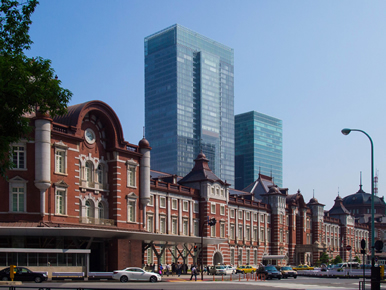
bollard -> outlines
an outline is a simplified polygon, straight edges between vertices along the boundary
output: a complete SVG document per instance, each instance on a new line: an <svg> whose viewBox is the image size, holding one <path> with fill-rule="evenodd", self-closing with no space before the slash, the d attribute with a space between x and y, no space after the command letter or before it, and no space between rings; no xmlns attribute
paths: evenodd
<svg viewBox="0 0 386 290"><path fill-rule="evenodd" d="M255 281L257 281L257 276L258 276L256 271L255 276Z"/></svg>
<svg viewBox="0 0 386 290"><path fill-rule="evenodd" d="M213 281L215 281L215 275L213 275Z"/></svg>
<svg viewBox="0 0 386 290"><path fill-rule="evenodd" d="M244 279L246 279L246 273L244 271Z"/></svg>
<svg viewBox="0 0 386 290"><path fill-rule="evenodd" d="M222 281L224 281L224 275L222 275Z"/></svg>
<svg viewBox="0 0 386 290"><path fill-rule="evenodd" d="M249 275L247 273L246 276L247 282L249 279Z"/></svg>
<svg viewBox="0 0 386 290"><path fill-rule="evenodd" d="M239 281L241 281L240 278L241 280L240 275L240 273L239 276Z"/></svg>
<svg viewBox="0 0 386 290"><path fill-rule="evenodd" d="M232 274L230 274L230 281L232 281Z"/></svg>

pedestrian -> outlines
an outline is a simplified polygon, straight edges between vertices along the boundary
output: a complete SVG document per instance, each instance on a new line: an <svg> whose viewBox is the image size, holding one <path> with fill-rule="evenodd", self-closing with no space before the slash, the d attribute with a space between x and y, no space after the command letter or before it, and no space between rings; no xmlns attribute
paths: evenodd
<svg viewBox="0 0 386 290"><path fill-rule="evenodd" d="M182 269L182 264L179 263L181 262L178 262L177 267L177 271L178 277L180 277Z"/></svg>
<svg viewBox="0 0 386 290"><path fill-rule="evenodd" d="M167 263L165 269L166 267L166 273L167 277L169 277L170 269L170 265L168 264Z"/></svg>
<svg viewBox="0 0 386 290"><path fill-rule="evenodd" d="M161 263L159 266L159 273L162 277L163 271L163 267Z"/></svg>
<svg viewBox="0 0 386 290"><path fill-rule="evenodd" d="M197 281L197 269L195 265L194 264L191 270L191 275L190 279L191 281L194 275L195 277L195 281Z"/></svg>

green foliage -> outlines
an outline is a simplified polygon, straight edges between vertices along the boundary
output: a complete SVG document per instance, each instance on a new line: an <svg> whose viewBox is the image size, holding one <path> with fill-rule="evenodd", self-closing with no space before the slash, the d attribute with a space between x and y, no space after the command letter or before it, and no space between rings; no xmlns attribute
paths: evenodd
<svg viewBox="0 0 386 290"><path fill-rule="evenodd" d="M335 257L336 258L332 260L332 263L335 264L342 263L342 257L341 259L340 255L338 255Z"/></svg>
<svg viewBox="0 0 386 290"><path fill-rule="evenodd" d="M5 176L7 170L13 167L12 161L9 159L10 149L10 144L18 141L23 138L28 138L31 129L27 115L35 112L37 107L42 112L47 113L51 116L62 115L66 112L66 108L72 94L69 90L60 87L61 82L55 77L55 73L51 66L51 61L41 57L29 58L24 54L24 50L29 49L32 42L28 33L32 22L30 18L38 3L37 0L26 0L23 4L19 4L18 1L2 0L0 8L0 175Z"/></svg>
<svg viewBox="0 0 386 290"><path fill-rule="evenodd" d="M357 263L361 264L361 259L357 256L354 257L354 262L359 262Z"/></svg>
<svg viewBox="0 0 386 290"><path fill-rule="evenodd" d="M320 257L320 259L321 263L328 264L329 262L329 257L327 253L325 252L323 252Z"/></svg>
<svg viewBox="0 0 386 290"><path fill-rule="evenodd" d="M322 263L320 259L318 259L315 264L316 267L320 267L320 266Z"/></svg>

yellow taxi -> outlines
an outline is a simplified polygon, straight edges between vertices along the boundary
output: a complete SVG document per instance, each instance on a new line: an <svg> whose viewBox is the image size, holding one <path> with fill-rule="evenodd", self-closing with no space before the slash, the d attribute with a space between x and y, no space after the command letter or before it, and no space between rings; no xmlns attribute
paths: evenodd
<svg viewBox="0 0 386 290"><path fill-rule="evenodd" d="M242 265L236 268L236 273L252 273L256 272L256 268L253 267L249 265Z"/></svg>
<svg viewBox="0 0 386 290"><path fill-rule="evenodd" d="M295 267L292 267L292 269L296 271L303 270L314 270L314 267L311 267L307 265L299 265Z"/></svg>

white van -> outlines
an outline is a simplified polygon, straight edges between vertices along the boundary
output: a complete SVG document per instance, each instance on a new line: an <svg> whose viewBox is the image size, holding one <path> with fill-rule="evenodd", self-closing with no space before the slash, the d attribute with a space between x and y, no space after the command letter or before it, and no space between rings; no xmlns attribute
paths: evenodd
<svg viewBox="0 0 386 290"><path fill-rule="evenodd" d="M337 264L334 268L345 268L360 269L360 264L357 262L349 262L345 263L341 263Z"/></svg>

